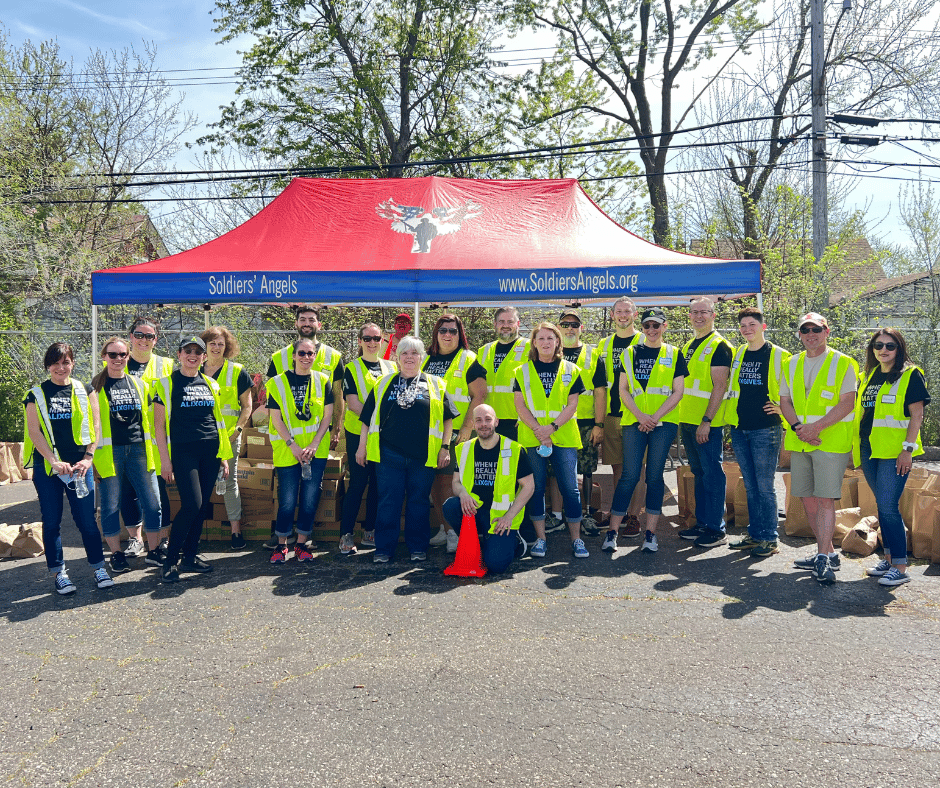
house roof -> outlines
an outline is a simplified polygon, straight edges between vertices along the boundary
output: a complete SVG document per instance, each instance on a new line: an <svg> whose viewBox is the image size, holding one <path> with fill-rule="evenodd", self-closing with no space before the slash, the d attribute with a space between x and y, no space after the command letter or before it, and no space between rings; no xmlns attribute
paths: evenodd
<svg viewBox="0 0 940 788"><path fill-rule="evenodd" d="M929 271L921 271L902 276L872 281L867 285L857 286L831 295L829 301L830 305L834 305L852 296L869 298L880 293L885 293L897 288L930 277Z"/></svg>

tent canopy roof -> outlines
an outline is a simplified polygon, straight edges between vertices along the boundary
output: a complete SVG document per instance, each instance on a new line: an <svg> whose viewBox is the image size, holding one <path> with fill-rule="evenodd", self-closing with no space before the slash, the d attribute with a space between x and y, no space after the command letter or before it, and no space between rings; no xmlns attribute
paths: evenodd
<svg viewBox="0 0 940 788"><path fill-rule="evenodd" d="M520 303L605 301L627 294L642 299L693 294L729 295L759 292L760 270L758 261L723 261L679 253L651 244L619 226L593 203L575 180L492 181L425 177L377 180L337 179L295 179L275 200L247 222L207 244L152 262L95 272L92 276L94 304L125 303L146 292L149 301L165 303L277 302L360 303L465 302Z"/></svg>

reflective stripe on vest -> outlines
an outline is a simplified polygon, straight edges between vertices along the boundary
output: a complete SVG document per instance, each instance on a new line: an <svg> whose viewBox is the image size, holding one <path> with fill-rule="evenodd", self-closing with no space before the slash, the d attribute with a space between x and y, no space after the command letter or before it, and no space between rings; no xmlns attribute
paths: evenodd
<svg viewBox="0 0 940 788"><path fill-rule="evenodd" d="M546 426L559 416L567 405L571 389L579 377L579 369L572 363L561 359L549 396L545 395L543 383L535 371L534 363L529 361L516 372L516 379L519 383L526 407L532 415L541 425ZM571 418L558 429L552 437L552 443L559 447L582 448L582 444L576 418ZM519 425L519 442L525 447L534 447L540 445L532 429L520 420Z"/></svg>
<svg viewBox="0 0 940 788"><path fill-rule="evenodd" d="M906 396L911 377L919 368L912 366L903 370L897 381L890 385L887 381L877 391L869 441L872 459L894 459L904 450L902 444L907 441L907 432L910 425L910 418L904 413ZM868 376L859 392L853 417L855 422L855 443L853 447L856 464L860 461L860 426L863 413L862 398L878 368ZM914 441L918 446L911 456L918 456L924 453L920 431Z"/></svg>
<svg viewBox="0 0 940 788"><path fill-rule="evenodd" d="M428 388L430 404L428 453L427 467L437 468L437 457L443 442L444 405L443 400L445 388L442 380L437 376L419 373L419 384L420 375L424 375ZM397 372L384 376L377 381L373 390L375 405L369 425L367 436L367 460L375 462L381 462L380 442L381 424L381 409L382 401L392 382L400 373Z"/></svg>
<svg viewBox="0 0 940 788"><path fill-rule="evenodd" d="M237 388L237 378L244 367L225 358L218 380L222 393L221 412L228 430L233 430L241 413L241 405Z"/></svg>
<svg viewBox="0 0 940 788"><path fill-rule="evenodd" d="M576 418L593 420L595 415L594 400L594 374L598 360L598 353L590 345L583 345L575 365L580 369L580 376L586 390L579 395Z"/></svg>
<svg viewBox="0 0 940 788"><path fill-rule="evenodd" d="M605 410L605 415L611 415L613 385L619 385L619 379L615 384L614 367L614 347L613 342L617 335L613 334L601 340L597 347L597 352L603 356L604 360L607 377L607 396ZM644 336L641 332L635 332L632 336L627 348L640 344ZM623 356L625 350L621 350L619 355Z"/></svg>
<svg viewBox="0 0 940 788"><path fill-rule="evenodd" d="M94 440L95 436L90 410L89 397L84 385L74 377L69 378L72 388L72 412L71 423L73 440L77 446L87 446ZM29 389L34 397L41 428L47 443L52 450L56 461L62 462L52 436L52 427L45 395L40 385ZM24 418L24 464L31 461L34 445L30 439ZM47 474L52 474L51 463L47 461L45 463ZM80 418L76 421L76 411Z"/></svg>
<svg viewBox="0 0 940 788"><path fill-rule="evenodd" d="M452 360L446 372L442 377L448 394L458 410L459 414L453 421L453 429L455 433L463 425L471 398L469 391L469 385L466 380L466 374L470 366L477 359L476 354L465 349L460 349ZM422 370L426 369L431 356L426 356L422 364Z"/></svg>
<svg viewBox="0 0 940 788"><path fill-rule="evenodd" d="M624 374L627 375L628 391L641 412L648 415L654 414L673 393L674 376L679 350L675 345L663 344L654 364L645 391L635 377L633 360L637 346L630 346L624 354ZM637 419L627 407L623 407L621 418L621 426L627 426L637 423ZM678 423L677 406L660 420L664 423ZM661 363L665 359L666 363Z"/></svg>
<svg viewBox="0 0 940 788"><path fill-rule="evenodd" d="M826 358L807 395L805 386L804 369L805 352L791 358L788 366L787 377L794 409L798 420L806 424L816 423L830 412L839 402L839 390L846 374L857 374L857 366L851 358L828 347ZM786 450L805 452L820 450L835 453L852 451L855 413L851 412L837 423L826 428L820 433L820 445L814 446L801 441L792 430L786 429L785 445Z"/></svg>
<svg viewBox="0 0 940 788"><path fill-rule="evenodd" d="M740 372L744 354L748 349L746 344L735 349L730 372L728 387L724 397L728 401L725 407L725 418L728 425L737 426L740 421L737 411L737 406L741 395ZM768 384L768 398L774 403L779 404L780 392L780 382L783 378L783 366L785 359L789 360L790 354L778 346L771 344L771 374Z"/></svg>
<svg viewBox="0 0 940 788"><path fill-rule="evenodd" d="M515 498L518 464L523 448L520 444L500 435L498 464L494 481L493 498L490 511L490 520L489 533L493 532L497 520L508 512ZM481 498L472 492L475 480L475 448L479 441L478 437L459 445L457 451L461 482L478 506L482 504ZM521 526L524 515L524 508L512 520L511 529L516 530Z"/></svg>
<svg viewBox="0 0 940 788"><path fill-rule="evenodd" d="M391 361L379 359L380 371L378 375L368 368L360 356L352 362L348 367L352 374L357 396L361 405L364 405L377 380L384 375L393 374L397 371L397 365ZM361 434L362 424L358 415L346 407L344 414L344 428L352 434Z"/></svg>
<svg viewBox="0 0 940 788"><path fill-rule="evenodd" d="M199 374L205 382L213 396L213 412L218 434L219 448L216 456L221 459L228 459L233 456L220 406L221 394L221 388L215 380L200 372ZM172 405L172 376L167 376L154 382L164 406L164 413L165 431L168 455L172 458L170 421Z"/></svg>
<svg viewBox="0 0 940 788"><path fill-rule="evenodd" d="M266 385L266 389L279 405L281 418L287 431L301 449L312 444L322 423L325 412L325 394L329 381L324 373L312 371L306 387L304 399L304 410L309 409L311 416L309 421L302 421L297 416L296 401L287 380L287 373L282 373L269 380ZM272 428L268 431L272 446L274 466L279 467L287 467L299 464L291 449L277 431ZM324 439L317 445L316 458L327 458L329 451L329 440Z"/></svg>
<svg viewBox="0 0 940 788"><path fill-rule="evenodd" d="M679 420L683 423L700 424L708 408L708 403L714 388L711 376L711 361L720 344L728 344L719 333L713 331L706 341L702 342L688 362L689 371L686 378L682 402L677 406ZM712 426L723 426L726 422L724 417L725 403L721 402L712 421ZM691 345L697 339L693 337L682 348L683 355L687 354Z"/></svg>
<svg viewBox="0 0 940 788"><path fill-rule="evenodd" d="M526 362L526 355L529 349L529 343L520 337L515 340L513 347L503 360L498 369L494 369L496 342L485 345L479 350L478 361L487 373L487 386L488 392L486 401L494 410L498 419L517 419L513 393L513 383L516 370Z"/></svg>
<svg viewBox="0 0 940 788"><path fill-rule="evenodd" d="M101 436L98 442L93 462L98 474L103 478L108 478L117 474L114 462L112 433L110 413L110 400L103 385L98 393L99 411L101 415ZM155 470L152 437L150 426L149 409L147 405L147 386L142 380L130 375L125 375L126 379L130 381L132 389L136 395L141 408L142 432L148 471Z"/></svg>

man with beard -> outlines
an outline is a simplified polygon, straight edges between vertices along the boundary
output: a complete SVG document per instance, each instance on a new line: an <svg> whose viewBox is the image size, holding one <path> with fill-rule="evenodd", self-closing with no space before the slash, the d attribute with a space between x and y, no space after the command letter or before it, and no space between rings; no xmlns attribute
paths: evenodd
<svg viewBox="0 0 940 788"><path fill-rule="evenodd" d="M383 360L397 361L397 350L399 341L412 332L412 318L406 313L402 312L397 315L394 322L394 332L382 340L386 343L381 351Z"/></svg>
<svg viewBox="0 0 940 788"><path fill-rule="evenodd" d="M500 307L495 314L495 329L499 340L482 346L477 355L477 361L485 369L488 393L486 403L492 407L498 421L495 431L513 440L517 439L517 424L518 420L513 393L513 384L516 370L528 362L529 342L519 337L519 318L517 310L513 307Z"/></svg>

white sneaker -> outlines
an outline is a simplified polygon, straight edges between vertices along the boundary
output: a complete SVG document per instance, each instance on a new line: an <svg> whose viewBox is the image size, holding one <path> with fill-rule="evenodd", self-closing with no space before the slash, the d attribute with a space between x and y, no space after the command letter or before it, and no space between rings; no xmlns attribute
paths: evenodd
<svg viewBox="0 0 940 788"><path fill-rule="evenodd" d="M658 542L655 534L648 530L645 533L645 540L641 551L648 552L658 552Z"/></svg>
<svg viewBox="0 0 940 788"><path fill-rule="evenodd" d="M455 530L451 530L446 533L446 553L456 553L459 540L459 535Z"/></svg>
<svg viewBox="0 0 940 788"><path fill-rule="evenodd" d="M101 589L115 586L115 584L113 580L105 569L102 567L95 570L94 574L94 578L98 588Z"/></svg>
<svg viewBox="0 0 940 788"><path fill-rule="evenodd" d="M139 557L143 555L147 552L144 547L142 540L135 537L131 537L128 542L126 549L124 551L125 556L130 557Z"/></svg>
<svg viewBox="0 0 940 788"><path fill-rule="evenodd" d="M428 545L436 547L447 544L447 533L442 525L439 530L430 540Z"/></svg>

